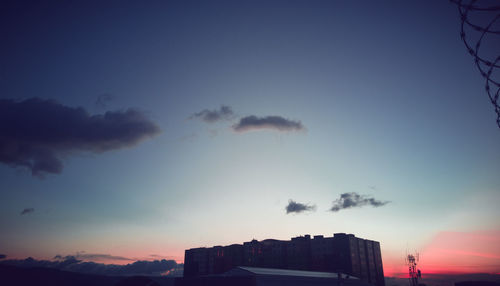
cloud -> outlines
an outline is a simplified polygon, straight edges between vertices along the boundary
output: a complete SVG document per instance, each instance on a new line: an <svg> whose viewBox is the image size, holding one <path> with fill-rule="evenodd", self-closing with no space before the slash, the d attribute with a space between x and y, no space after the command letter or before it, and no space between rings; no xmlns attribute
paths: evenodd
<svg viewBox="0 0 500 286"><path fill-rule="evenodd" d="M158 275L166 273L175 272L176 269L183 266L178 264L173 260L169 260L137 261L124 265L107 264L91 262L85 262L73 256L67 256L63 257L59 255L56 260L38 260L31 258L32 257L22 260L2 260L0 264L11 265L21 267L42 267L90 274L111 275L117 276L120 275Z"/></svg>
<svg viewBox="0 0 500 286"><path fill-rule="evenodd" d="M166 260L173 258L173 256L168 256L155 254L151 254L148 256L156 259L168 259Z"/></svg>
<svg viewBox="0 0 500 286"><path fill-rule="evenodd" d="M155 136L160 132L160 128L137 110L131 109L124 111L111 111L96 115L90 115L82 108L67 107L55 101L36 98L32 98L19 102L8 99L0 99L0 158L0 162L13 167L24 167L30 169L33 176L42 176L46 173L60 174L63 168L62 157L72 153L85 151L97 153L134 146L143 140Z"/></svg>
<svg viewBox="0 0 500 286"><path fill-rule="evenodd" d="M77 252L76 255L72 255L66 256L56 255L53 259L64 260L70 258L74 258L78 260L89 261L95 262L98 261L104 262L117 261L133 261L136 259L126 258L128 257L117 256L106 254L96 254L81 252Z"/></svg>
<svg viewBox="0 0 500 286"><path fill-rule="evenodd" d="M308 211L314 211L316 210L316 206L315 205L311 205L299 203L294 201L290 199L287 206L285 208L287 214L292 213L300 213Z"/></svg>
<svg viewBox="0 0 500 286"><path fill-rule="evenodd" d="M156 258L164 257L165 256L155 254L151 254L148 256Z"/></svg>
<svg viewBox="0 0 500 286"><path fill-rule="evenodd" d="M5 259L7 256L4 254L0 254L0 259Z"/></svg>
<svg viewBox="0 0 500 286"><path fill-rule="evenodd" d="M201 111L190 116L189 119L200 119L208 123L213 123L222 120L228 120L232 119L234 114L232 110L229 106L222 105L219 110L211 110L205 109Z"/></svg>
<svg viewBox="0 0 500 286"><path fill-rule="evenodd" d="M252 130L269 129L280 131L297 131L304 130L305 128L300 121L295 121L287 119L280 116L273 116L259 117L252 115L253 116L242 117L238 123L232 126L233 130L239 132L244 132Z"/></svg>
<svg viewBox="0 0 500 286"><path fill-rule="evenodd" d="M368 196L358 194L354 192L349 193L344 193L340 195L340 199L335 200L330 210L336 212L342 209L346 209L356 207L361 207L366 205L370 205L374 207L380 207L390 202L388 201L380 201Z"/></svg>
<svg viewBox="0 0 500 286"><path fill-rule="evenodd" d="M24 208L20 214L23 215L32 213L36 210L33 208L25 208L25 210Z"/></svg>

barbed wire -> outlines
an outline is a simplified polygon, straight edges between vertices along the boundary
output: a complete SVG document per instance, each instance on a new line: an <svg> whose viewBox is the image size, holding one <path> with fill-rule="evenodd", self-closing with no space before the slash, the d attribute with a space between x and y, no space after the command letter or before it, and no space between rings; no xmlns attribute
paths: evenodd
<svg viewBox="0 0 500 286"><path fill-rule="evenodd" d="M494 59L488 58L480 53L480 49L487 36L498 36L500 39L500 24L500 5L485 5L485 1L471 0L466 3L462 0L451 0L449 1L457 5L461 21L461 29L460 36L466 47L468 52L474 57L475 64L486 81L485 86L486 91L491 102L494 105L497 116L496 122L500 129L500 79L493 79L494 75L498 76L500 69L500 46L497 47L497 53L499 53ZM479 24L475 23L471 18L473 13L482 13L488 16L480 18L485 22ZM469 29L479 34L475 44L471 44L472 39L466 33ZM499 26L495 29L495 23Z"/></svg>

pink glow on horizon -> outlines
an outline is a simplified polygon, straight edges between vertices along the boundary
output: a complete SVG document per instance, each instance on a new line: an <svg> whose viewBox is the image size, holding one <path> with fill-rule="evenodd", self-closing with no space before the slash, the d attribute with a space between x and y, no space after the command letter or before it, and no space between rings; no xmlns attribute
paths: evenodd
<svg viewBox="0 0 500 286"><path fill-rule="evenodd" d="M389 277L405 278L409 275L406 274L407 270L407 268L404 264L404 258L399 258L391 257L389 258L384 258L383 261L384 276Z"/></svg>
<svg viewBox="0 0 500 286"><path fill-rule="evenodd" d="M439 232L433 239L424 249L421 253L419 267L423 273L436 274L495 273L500 273L500 231L475 231L473 232Z"/></svg>
<svg viewBox="0 0 500 286"><path fill-rule="evenodd" d="M494 231L453 232L447 231L437 233L431 241L424 248L420 253L420 260L417 266L422 272L425 278L425 274L460 274L481 273L500 274L500 231ZM383 259L384 275L388 277L408 278L408 268L405 264L404 257L400 253L383 252Z"/></svg>
<svg viewBox="0 0 500 286"><path fill-rule="evenodd" d="M457 232L445 231L437 233L433 238L420 252L420 261L417 266L422 272L425 278L425 274L457 274L480 273L500 274L500 230L488 231ZM162 252L155 252L160 248L156 245L151 245L146 248L124 249L116 250L110 256L122 257L117 259L101 257L96 259L96 258L77 257L81 260L98 263L124 265L132 263L139 260L146 260L150 261L163 259L170 260L174 260L178 263L183 263L183 255L184 249L171 247L162 249ZM388 277L395 277L404 278L408 277L408 269L404 261L404 256L399 252L394 252L386 251L382 252L384 271L384 275ZM28 257L23 255L11 255L8 254L7 259L24 259ZM53 260L53 257L32 256L36 259ZM168 255L163 255L167 253L173 253L177 254L176 256ZM158 253L154 256L150 253Z"/></svg>

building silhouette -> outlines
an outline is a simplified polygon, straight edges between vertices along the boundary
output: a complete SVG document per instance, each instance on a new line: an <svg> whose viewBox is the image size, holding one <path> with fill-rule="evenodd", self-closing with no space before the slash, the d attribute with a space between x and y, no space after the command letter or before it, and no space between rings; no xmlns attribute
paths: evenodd
<svg viewBox="0 0 500 286"><path fill-rule="evenodd" d="M184 277L192 277L219 274L226 272L238 266L298 270L343 273L354 276L374 285L385 286L380 246L380 242L358 238L351 234L337 233L332 237L326 237L319 235L312 237L308 235L296 237L288 241L271 239L260 241L254 240L240 244L234 244L227 246L216 246L209 248L194 248L185 251L184 270Z"/></svg>

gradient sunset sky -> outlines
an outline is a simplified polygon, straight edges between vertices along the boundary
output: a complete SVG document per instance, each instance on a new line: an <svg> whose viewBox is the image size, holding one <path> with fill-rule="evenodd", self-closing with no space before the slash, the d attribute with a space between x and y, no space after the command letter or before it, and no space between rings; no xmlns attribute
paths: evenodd
<svg viewBox="0 0 500 286"><path fill-rule="evenodd" d="M110 255L109 263L122 263L111 256L134 260L161 257L183 261L184 249L274 238L285 239L304 234L331 236L340 231L380 242L386 275L403 272L405 251L420 251L422 272L500 272L500 132L495 122L495 114L484 90L484 82L460 38L460 21L456 6L446 1L419 1L3 1L0 5L0 206L0 253L10 258L33 257L43 259L79 253ZM291 200L297 204L287 210Z"/></svg>

